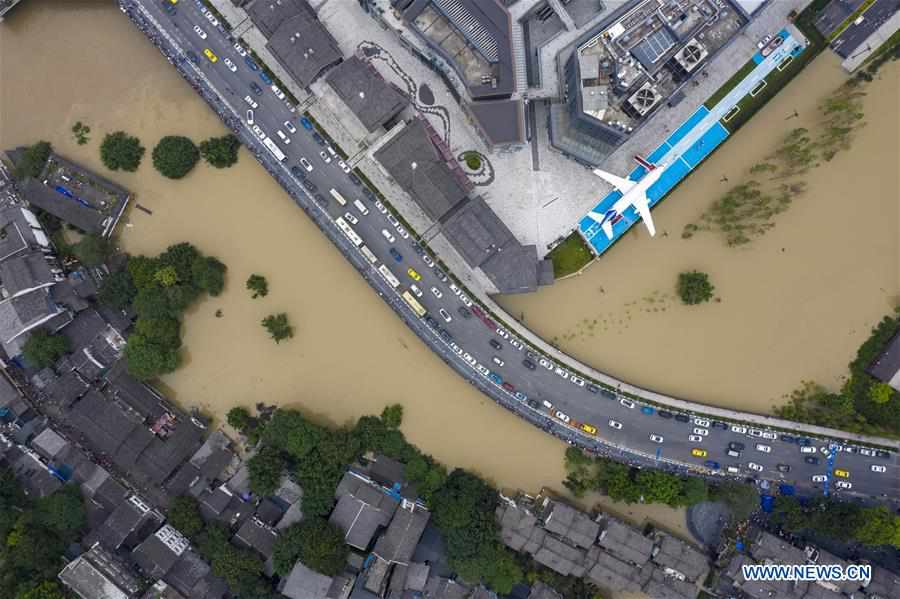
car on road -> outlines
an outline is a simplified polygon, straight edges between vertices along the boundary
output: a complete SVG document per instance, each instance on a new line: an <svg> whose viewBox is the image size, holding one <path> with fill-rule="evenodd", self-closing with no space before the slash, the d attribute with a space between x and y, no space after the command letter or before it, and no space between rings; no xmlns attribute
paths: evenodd
<svg viewBox="0 0 900 599"><path fill-rule="evenodd" d="M509 333L507 332L503 329L499 327L498 327L495 332L500 337L504 339L509 339Z"/></svg>
<svg viewBox="0 0 900 599"><path fill-rule="evenodd" d="M321 194L315 194L314 197L315 202L322 208L327 208L329 203L328 199Z"/></svg>
<svg viewBox="0 0 900 599"><path fill-rule="evenodd" d="M742 426L734 425L731 426L731 431L738 434L746 434L747 432L747 428Z"/></svg>
<svg viewBox="0 0 900 599"><path fill-rule="evenodd" d="M552 371L554 367L552 363L548 360L544 358L539 359L539 364L543 367L547 369Z"/></svg>
<svg viewBox="0 0 900 599"><path fill-rule="evenodd" d="M698 448L693 448L691 451L691 455L695 457L707 457L708 453L706 450Z"/></svg>
<svg viewBox="0 0 900 599"><path fill-rule="evenodd" d="M257 102L253 100L251 96L248 95L244 97L245 102L254 109L258 108L258 104Z"/></svg>
<svg viewBox="0 0 900 599"><path fill-rule="evenodd" d="M397 227L396 225L396 230L400 237L404 239L408 239L409 238L409 234L404 227L403 227L399 225Z"/></svg>
<svg viewBox="0 0 900 599"><path fill-rule="evenodd" d="M204 54L212 64L218 61L218 59L217 55L212 52L209 48L205 48L203 51Z"/></svg>
<svg viewBox="0 0 900 599"><path fill-rule="evenodd" d="M752 437L763 437L763 433L761 430L755 429L749 429L748 431L748 435Z"/></svg>
<svg viewBox="0 0 900 599"><path fill-rule="evenodd" d="M458 296L461 292L461 290L455 283L451 283L449 286L450 290L456 295Z"/></svg>
<svg viewBox="0 0 900 599"><path fill-rule="evenodd" d="M464 361L465 360L472 365L475 365L477 362L474 357L473 357L469 354L467 352L463 354Z"/></svg>
<svg viewBox="0 0 900 599"><path fill-rule="evenodd" d="M249 86L254 93L258 95L262 94L262 89L259 85L254 82L250 82Z"/></svg>
<svg viewBox="0 0 900 599"><path fill-rule="evenodd" d="M710 425L714 428L718 428L722 430L728 430L728 425L722 422L718 421L713 421Z"/></svg>
<svg viewBox="0 0 900 599"><path fill-rule="evenodd" d="M259 67L249 56L245 56L244 59L245 64L253 71L259 71Z"/></svg>
<svg viewBox="0 0 900 599"><path fill-rule="evenodd" d="M747 465L748 468L754 471L760 472L763 471L763 466L760 465L752 462L749 462Z"/></svg>
<svg viewBox="0 0 900 599"><path fill-rule="evenodd" d="M890 452L882 450L876 450L874 455L880 458L890 458Z"/></svg>
<svg viewBox="0 0 900 599"><path fill-rule="evenodd" d="M511 393L515 391L515 386L512 384L508 382L504 382L502 385L503 389Z"/></svg>
<svg viewBox="0 0 900 599"><path fill-rule="evenodd" d="M498 341L494 339L490 339L489 341L489 345L493 348L498 351L502 350L502 344Z"/></svg>
<svg viewBox="0 0 900 599"><path fill-rule="evenodd" d="M237 66L227 57L223 59L224 63L231 72L236 72L237 70Z"/></svg>
<svg viewBox="0 0 900 599"><path fill-rule="evenodd" d="M387 212L387 207L379 201L377 199L374 204L376 208L381 214L386 214Z"/></svg>
<svg viewBox="0 0 900 599"><path fill-rule="evenodd" d="M471 308L473 306L473 302L464 294L460 294L459 299L464 305ZM441 271L435 271L439 273Z"/></svg>
<svg viewBox="0 0 900 599"><path fill-rule="evenodd" d="M848 490L852 488L852 483L851 483L847 481L836 481L835 483L835 487L839 489Z"/></svg>
<svg viewBox="0 0 900 599"><path fill-rule="evenodd" d="M435 264L433 260L428 254L423 252L422 255L422 259L425 264L430 268L434 268Z"/></svg>
<svg viewBox="0 0 900 599"><path fill-rule="evenodd" d="M619 430L623 427L622 423L615 420L610 419L607 424L612 428Z"/></svg>
<svg viewBox="0 0 900 599"><path fill-rule="evenodd" d="M660 444L664 442L664 437L661 436L656 434L651 434L650 433L649 438L652 442Z"/></svg>
<svg viewBox="0 0 900 599"><path fill-rule="evenodd" d="M827 480L827 476L825 475L812 475L811 478L812 482L817 483L825 482Z"/></svg>
<svg viewBox="0 0 900 599"><path fill-rule="evenodd" d="M799 449L802 454L813 454L817 453L817 449L815 447L811 446L801 446Z"/></svg>
<svg viewBox="0 0 900 599"><path fill-rule="evenodd" d="M396 240L394 236L386 229L382 229L381 233L384 238L390 243L394 243Z"/></svg>
<svg viewBox="0 0 900 599"><path fill-rule="evenodd" d="M689 440L692 442L699 443L703 442L703 437L699 435L689 435Z"/></svg>
<svg viewBox="0 0 900 599"><path fill-rule="evenodd" d="M301 182L304 188L313 193L315 193L318 189L317 185L312 182L311 180L307 179L303 179Z"/></svg>
<svg viewBox="0 0 900 599"><path fill-rule="evenodd" d="M296 127L289 121L284 121L284 126L291 134L295 134L297 131Z"/></svg>
<svg viewBox="0 0 900 599"><path fill-rule="evenodd" d="M552 410L553 406L553 404L547 400L543 400L542 403L545 408L549 411L550 410Z"/></svg>
<svg viewBox="0 0 900 599"><path fill-rule="evenodd" d="M407 269L407 273L409 277L416 281L420 281L421 280L421 276L416 270L411 267Z"/></svg>
<svg viewBox="0 0 900 599"><path fill-rule="evenodd" d="M569 373L564 369L558 366L554 367L554 372L562 378L567 380L569 377Z"/></svg>
<svg viewBox="0 0 900 599"><path fill-rule="evenodd" d="M556 418L567 424L571 422L571 418L567 415L561 411L557 410L555 413Z"/></svg>
<svg viewBox="0 0 900 599"><path fill-rule="evenodd" d="M409 288L412 293L417 297L422 297L423 293L420 288L413 284L411 284Z"/></svg>
<svg viewBox="0 0 900 599"><path fill-rule="evenodd" d="M234 49L237 54L242 57L246 57L247 56L247 52L246 51L239 43L235 43L233 46Z"/></svg>
<svg viewBox="0 0 900 599"><path fill-rule="evenodd" d="M741 456L741 451L736 450L732 449L728 449L726 452L727 455L731 457L738 458Z"/></svg>
<svg viewBox="0 0 900 599"><path fill-rule="evenodd" d="M352 213L348 212L344 214L344 219L348 222L355 225L358 224L358 220Z"/></svg>
<svg viewBox="0 0 900 599"><path fill-rule="evenodd" d="M776 433L769 431L763 431L761 436L765 439L770 440L775 440L779 437Z"/></svg>
<svg viewBox="0 0 900 599"><path fill-rule="evenodd" d="M881 473L885 473L886 471L886 467L882 465L878 465L872 464L870 468L872 472Z"/></svg>
<svg viewBox="0 0 900 599"><path fill-rule="evenodd" d="M579 377L575 376L577 375L572 375L570 378L570 382L571 382L576 385L583 387L585 385L585 381Z"/></svg>
<svg viewBox="0 0 900 599"><path fill-rule="evenodd" d="M452 321L452 317L451 316L444 308L440 308L439 313L442 317L448 323Z"/></svg>
<svg viewBox="0 0 900 599"><path fill-rule="evenodd" d="M164 3L162 7L165 12L169 15L174 17L177 13L177 9L175 5L174 7L174 3L170 3L168 4Z"/></svg>
<svg viewBox="0 0 900 599"><path fill-rule="evenodd" d="M593 384L588 384L587 386L587 390L592 393L596 394L599 393L600 389L597 385Z"/></svg>
<svg viewBox="0 0 900 599"><path fill-rule="evenodd" d="M835 476L843 478L848 478L850 473L846 470L840 469L835 469L833 472Z"/></svg>
<svg viewBox="0 0 900 599"><path fill-rule="evenodd" d="M657 413L658 416L665 419L669 419L673 418L673 414L670 412L663 410L659 410Z"/></svg>
<svg viewBox="0 0 900 599"><path fill-rule="evenodd" d="M314 127L312 123L307 117L303 116L300 118L300 122L303 127L304 128L310 131L314 131Z"/></svg>
<svg viewBox="0 0 900 599"><path fill-rule="evenodd" d="M696 435L702 436L706 436L710 433L709 432L706 428L695 427L692 432Z"/></svg>
<svg viewBox="0 0 900 599"><path fill-rule="evenodd" d="M620 404L625 407L631 409L633 409L635 406L634 402L626 398L621 398L619 401Z"/></svg>
<svg viewBox="0 0 900 599"><path fill-rule="evenodd" d="M393 259L398 263L402 261L402 255L395 248L391 248L390 247L389 252Z"/></svg>
<svg viewBox="0 0 900 599"><path fill-rule="evenodd" d="M870 456L870 457L874 455L873 451L867 448L859 448L859 452L861 455Z"/></svg>
<svg viewBox="0 0 900 599"><path fill-rule="evenodd" d="M254 123L254 113L252 109L248 109L246 113L247 123L249 125L253 125Z"/></svg>
<svg viewBox="0 0 900 599"><path fill-rule="evenodd" d="M331 157L324 151L320 151L319 154L320 157L326 164L331 162Z"/></svg>
<svg viewBox="0 0 900 599"><path fill-rule="evenodd" d="M728 444L728 448L735 451L742 451L745 449L745 445L743 443L737 442L729 442Z"/></svg>
<svg viewBox="0 0 900 599"><path fill-rule="evenodd" d="M208 37L205 31L197 25L193 26L193 30L200 38L204 40Z"/></svg>
<svg viewBox="0 0 900 599"><path fill-rule="evenodd" d="M720 464L717 462L713 460L707 460L703 463L706 467L711 469L716 470L720 469Z"/></svg>
<svg viewBox="0 0 900 599"><path fill-rule="evenodd" d="M342 160L339 160L338 163L339 168L346 174L350 173L352 169Z"/></svg>
<svg viewBox="0 0 900 599"><path fill-rule="evenodd" d="M494 364L501 367L505 365L505 363L502 359L497 356L492 356L492 360Z"/></svg>
<svg viewBox="0 0 900 599"><path fill-rule="evenodd" d="M305 178L305 173L300 167L296 166L291 166L290 170L293 175L298 178Z"/></svg>
<svg viewBox="0 0 900 599"><path fill-rule="evenodd" d="M217 19L211 12L207 12L205 15L207 19L214 27L218 27L219 23Z"/></svg>
<svg viewBox="0 0 900 599"><path fill-rule="evenodd" d="M804 458L804 462L809 463L807 464L815 465L819 464L819 458L815 456L807 456L805 457Z"/></svg>
<svg viewBox="0 0 900 599"><path fill-rule="evenodd" d="M536 369L536 365L532 361L528 359L524 359L522 362L523 366L525 366L528 370L532 370L532 371Z"/></svg>
<svg viewBox="0 0 900 599"><path fill-rule="evenodd" d="M277 130L276 132L278 136L282 141L285 145L289 145L291 142L290 138L282 131L281 130Z"/></svg>
<svg viewBox="0 0 900 599"><path fill-rule="evenodd" d="M730 474L739 474L740 470L738 466L734 465L731 465L726 467L726 471Z"/></svg>
<svg viewBox="0 0 900 599"><path fill-rule="evenodd" d="M758 451L765 453L771 453L771 446L763 444L756 444L755 449Z"/></svg>
<svg viewBox="0 0 900 599"><path fill-rule="evenodd" d="M675 420L683 423L687 423L690 422L690 418L687 415L679 413L674 416Z"/></svg>
<svg viewBox="0 0 900 599"><path fill-rule="evenodd" d="M399 225L399 221L393 215L393 214L388 213L386 216L387 221L394 227L400 226Z"/></svg>
<svg viewBox="0 0 900 599"><path fill-rule="evenodd" d="M797 438L790 435L782 434L780 438L781 441L788 443L795 443L797 439Z"/></svg>
<svg viewBox="0 0 900 599"><path fill-rule="evenodd" d="M283 91L276 85L271 83L270 88L271 90L276 97L281 100L284 100L286 96L285 95Z"/></svg>
<svg viewBox="0 0 900 599"><path fill-rule="evenodd" d="M694 423L695 424L700 427L704 427L708 428L710 425L710 421L705 419L697 418L695 418Z"/></svg>
<svg viewBox="0 0 900 599"><path fill-rule="evenodd" d="M303 167L306 171L311 172L313 171L313 167L309 161L305 158L301 157L302 158L298 161ZM391 242L393 242L392 239Z"/></svg>
<svg viewBox="0 0 900 599"><path fill-rule="evenodd" d="M791 467L787 464L777 464L776 468L779 472L783 473L787 473L790 472Z"/></svg>
<svg viewBox="0 0 900 599"><path fill-rule="evenodd" d="M264 139L266 138L266 134L262 131L260 127L256 125L254 125L251 127L254 132L260 139Z"/></svg>
<svg viewBox="0 0 900 599"><path fill-rule="evenodd" d="M198 55L192 51L188 50L187 53L189 60L195 64L199 64L200 60Z"/></svg>
<svg viewBox="0 0 900 599"><path fill-rule="evenodd" d="M480 364L478 364L475 366L479 373L480 373L485 376L487 376L490 374L490 370L488 369L484 366Z"/></svg>
<svg viewBox="0 0 900 599"><path fill-rule="evenodd" d="M470 319L472 315L470 311L465 307L461 306L457 308L457 313L465 319Z"/></svg>
<svg viewBox="0 0 900 599"><path fill-rule="evenodd" d="M267 76L269 75L263 71L260 71L259 74L260 79L267 85L272 85L273 81L272 81L271 77Z"/></svg>
<svg viewBox="0 0 900 599"><path fill-rule="evenodd" d="M591 435L596 435L598 431L596 427L588 423L582 423L580 427L582 431Z"/></svg>
<svg viewBox="0 0 900 599"><path fill-rule="evenodd" d="M441 291L435 287L431 287L431 291L432 293L436 298L441 299L443 295Z"/></svg>
<svg viewBox="0 0 900 599"><path fill-rule="evenodd" d="M536 400L530 399L526 399L526 404L531 408L537 410L540 408L540 404ZM516 395L517 399L520 395L527 397L525 394L520 391L516 391Z"/></svg>

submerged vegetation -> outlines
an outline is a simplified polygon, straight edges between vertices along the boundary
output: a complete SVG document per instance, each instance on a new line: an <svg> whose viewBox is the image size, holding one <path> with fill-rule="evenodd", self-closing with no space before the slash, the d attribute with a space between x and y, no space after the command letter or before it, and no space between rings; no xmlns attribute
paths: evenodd
<svg viewBox="0 0 900 599"><path fill-rule="evenodd" d="M574 232L561 243L551 250L548 256L551 260L553 264L555 278L560 278L577 272L581 270L591 262L594 258L593 254L582 237L578 232Z"/></svg>

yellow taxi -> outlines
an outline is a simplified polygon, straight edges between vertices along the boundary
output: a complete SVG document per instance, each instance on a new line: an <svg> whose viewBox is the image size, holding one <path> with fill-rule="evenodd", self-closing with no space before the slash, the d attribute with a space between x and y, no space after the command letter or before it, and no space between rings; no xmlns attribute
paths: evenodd
<svg viewBox="0 0 900 599"><path fill-rule="evenodd" d="M203 51L205 55L210 61L210 62L214 63L218 61L218 58L210 49L206 48Z"/></svg>
<svg viewBox="0 0 900 599"><path fill-rule="evenodd" d="M835 469L833 473L836 476L844 478L848 478L849 476L849 472L845 470L839 469Z"/></svg>
<svg viewBox="0 0 900 599"><path fill-rule="evenodd" d="M178 3L178 0L169 0L170 4L174 5Z"/></svg>
<svg viewBox="0 0 900 599"><path fill-rule="evenodd" d="M597 428L594 426L588 423L582 423L580 426L581 430L587 433L592 435L596 435L597 433Z"/></svg>
<svg viewBox="0 0 900 599"><path fill-rule="evenodd" d="M706 450L698 448L693 448L691 451L692 456L697 457L707 457L708 453Z"/></svg>
<svg viewBox="0 0 900 599"><path fill-rule="evenodd" d="M407 272L408 276L411 278L416 281L420 281L421 280L421 276L417 271L412 268L409 268Z"/></svg>

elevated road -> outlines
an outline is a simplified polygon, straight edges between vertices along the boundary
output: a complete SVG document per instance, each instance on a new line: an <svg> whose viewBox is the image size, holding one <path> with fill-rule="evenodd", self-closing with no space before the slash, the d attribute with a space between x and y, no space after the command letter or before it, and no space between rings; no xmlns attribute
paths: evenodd
<svg viewBox="0 0 900 599"><path fill-rule="evenodd" d="M524 330L519 337L498 328L488 315L461 314L464 304L447 278L415 247L413 234L405 238L390 220L339 167L337 157L326 163L319 155L325 150L304 125L296 109L277 96L244 59L223 27L213 25L195 0L181 0L171 15L162 0L119 0L122 9L153 42L299 205L406 324L452 368L492 399L526 420L571 444L639 466L714 477L754 478L797 485L801 493L836 493L861 497L900 499L900 486L896 442L867 438L866 445L879 445L882 449L839 451L850 435L766 417L702 406L628 387L631 392L650 399L642 403L582 381L566 364L578 363L556 351L551 362L539 348L546 345ZM287 158L282 162L269 152L247 122L247 95L254 101L254 125L276 142ZM414 285L422 292L418 300L430 316L421 320L397 293ZM350 223L355 234L377 259L373 265L335 223L339 217ZM817 437L805 433L803 444L792 440L799 434L752 426L759 419L788 431L813 429ZM384 264L400 282L399 289L387 281L376 269ZM333 188L348 200L347 206L340 206L328 192ZM727 455L729 443L743 444L738 456ZM614 388L624 383L593 372ZM353 205L354 199L364 203L365 214ZM215 63L205 57L204 49L218 57ZM291 140L288 144L277 135L279 129ZM847 471L848 477L834 476L837 470ZM237 67L233 72L225 63L226 58ZM503 313L487 299L495 313ZM300 165L303 158L313 170ZM837 481L851 484L839 489Z"/></svg>

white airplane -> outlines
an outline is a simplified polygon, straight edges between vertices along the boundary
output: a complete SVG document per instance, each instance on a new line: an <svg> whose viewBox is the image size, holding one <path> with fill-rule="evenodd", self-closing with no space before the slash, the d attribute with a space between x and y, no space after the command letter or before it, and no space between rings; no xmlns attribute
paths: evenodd
<svg viewBox="0 0 900 599"><path fill-rule="evenodd" d="M623 194L604 214L591 211L588 216L600 224L601 228L609 239L613 239L613 225L622 220L624 210L631 206L637 211L646 226L651 237L655 235L655 227L649 209L649 203L646 192L662 175L666 169L677 157L665 163L655 165L639 156L635 156L635 160L642 166L646 168L648 172L637 182L622 178L600 169L595 169L593 173L607 181Z"/></svg>

